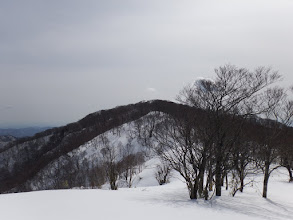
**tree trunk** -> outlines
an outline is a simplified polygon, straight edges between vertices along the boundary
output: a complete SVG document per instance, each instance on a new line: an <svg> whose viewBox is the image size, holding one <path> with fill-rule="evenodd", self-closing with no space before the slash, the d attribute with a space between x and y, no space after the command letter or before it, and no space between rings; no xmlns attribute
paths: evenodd
<svg viewBox="0 0 293 220"><path fill-rule="evenodd" d="M208 178L208 182L207 180L209 189L210 192L213 191L213 175L211 167L209 170Z"/></svg>
<svg viewBox="0 0 293 220"><path fill-rule="evenodd" d="M221 185L222 186L224 186L224 181L226 174L226 172L224 172L223 174L222 172Z"/></svg>
<svg viewBox="0 0 293 220"><path fill-rule="evenodd" d="M292 182L293 180L292 171L289 165L286 166L286 167L289 173L289 182Z"/></svg>
<svg viewBox="0 0 293 220"><path fill-rule="evenodd" d="M218 159L216 163L216 169L215 180L216 178L215 182L216 192L216 196L221 196L222 179L221 164L221 162L219 158Z"/></svg>
<svg viewBox="0 0 293 220"><path fill-rule="evenodd" d="M265 170L264 175L263 190L263 198L267 198L268 181L269 179L269 163L267 162L265 162Z"/></svg>
<svg viewBox="0 0 293 220"><path fill-rule="evenodd" d="M202 195L203 193L204 185L203 187L204 181L204 173L201 173L200 171L199 178L199 184L198 189L199 195Z"/></svg>
<svg viewBox="0 0 293 220"><path fill-rule="evenodd" d="M226 186L226 190L228 190L228 175L226 173L225 178Z"/></svg>
<svg viewBox="0 0 293 220"><path fill-rule="evenodd" d="M222 153L223 145L222 141L217 145L216 152L216 165L215 176L215 180L216 196L221 196L222 178L222 168L223 160L222 156L223 152ZM221 141L223 138L222 136Z"/></svg>
<svg viewBox="0 0 293 220"><path fill-rule="evenodd" d="M198 188L197 183L193 184L192 183L188 183L188 185L187 185L189 189L190 195L190 199L197 199L197 194Z"/></svg>
<svg viewBox="0 0 293 220"><path fill-rule="evenodd" d="M244 186L244 171L245 170L241 169L240 174L240 182L241 186L240 184L240 190L239 188L240 192L243 192Z"/></svg>
<svg viewBox="0 0 293 220"><path fill-rule="evenodd" d="M199 196L200 195L202 196L203 195L204 187L204 175L206 167L206 161L205 156L206 158L205 154L203 154L203 159L199 170L199 174L198 189Z"/></svg>

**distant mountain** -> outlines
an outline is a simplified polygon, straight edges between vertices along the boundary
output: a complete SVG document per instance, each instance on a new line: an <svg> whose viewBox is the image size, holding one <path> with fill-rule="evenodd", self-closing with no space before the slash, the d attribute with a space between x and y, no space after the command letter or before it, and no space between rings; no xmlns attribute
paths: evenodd
<svg viewBox="0 0 293 220"><path fill-rule="evenodd" d="M100 181L97 173L96 164L103 153L103 148L99 147L100 142L110 142L118 152L123 147L134 146L133 153L137 156L144 150L144 146L149 140L151 132L146 130L149 126L152 131L152 126L147 125L153 121L151 116L158 112L180 118L193 114L201 115L206 112L191 107L167 101L159 100L152 100L154 101L141 102L124 106L119 106L113 109L103 110L93 113L78 121L61 127L49 129L37 134L32 137L21 138L9 143L0 149L0 193L9 192L20 192L45 189L64 188L79 186L90 186L92 180L96 181ZM135 128L135 133L131 132L133 127ZM140 131L136 133L136 126ZM144 135L141 130L147 131ZM59 169L54 169L56 164ZM134 122L140 119L143 121ZM96 144L92 144L92 139ZM40 183L40 178L44 178ZM150 117L146 117L149 113ZM117 146L113 142L117 142ZM158 122L161 120L154 120Z"/></svg>
<svg viewBox="0 0 293 220"><path fill-rule="evenodd" d="M120 174L126 174L134 171L129 169L130 164L138 166L137 170L140 170L141 162L152 157L152 147L156 142L153 134L156 129L165 129L169 122L169 117L185 122L196 119L198 127L205 126L206 118L210 117L210 112L205 110L189 106L162 100L154 100L152 101L142 102L99 111L88 115L79 121L60 127L52 128L37 134L32 137L20 138L14 141L9 142L0 148L0 193L15 192L21 192L37 190L59 189L79 187L99 187L105 183L105 169L109 163L106 159L111 158L117 162ZM239 116L239 121L247 133L248 139L255 143L261 141L262 133L269 132L270 128L269 123L264 123L267 121L256 118L251 118L245 121ZM293 137L293 129L292 127L287 135L289 137ZM128 177L123 176L123 181L129 181ZM227 125L229 125L230 118L227 116Z"/></svg>
<svg viewBox="0 0 293 220"><path fill-rule="evenodd" d="M33 136L37 133L44 131L51 128L52 127L27 127L29 128L12 129L0 129L0 136L9 135L19 138L24 137L28 137Z"/></svg>

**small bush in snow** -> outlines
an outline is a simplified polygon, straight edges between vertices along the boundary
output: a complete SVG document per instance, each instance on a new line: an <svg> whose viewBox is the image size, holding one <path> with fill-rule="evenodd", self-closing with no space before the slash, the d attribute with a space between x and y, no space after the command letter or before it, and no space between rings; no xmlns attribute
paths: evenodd
<svg viewBox="0 0 293 220"><path fill-rule="evenodd" d="M169 164L163 163L164 164L157 165L157 169L155 175L155 177L159 184L162 185L169 182L171 170L171 168Z"/></svg>

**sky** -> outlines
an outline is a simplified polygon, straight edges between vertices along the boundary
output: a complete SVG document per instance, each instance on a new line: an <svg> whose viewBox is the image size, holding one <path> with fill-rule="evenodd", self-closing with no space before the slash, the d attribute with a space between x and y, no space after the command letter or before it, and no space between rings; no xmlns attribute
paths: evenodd
<svg viewBox="0 0 293 220"><path fill-rule="evenodd" d="M282 85L287 86L293 84L293 0L287 0L140 0L86 0L82 1L76 0L12 0L8 1L0 0L0 128L36 126L59 126L79 120L91 112L150 99L164 99L173 100L183 86L199 77L213 77L215 68L227 64L253 69L259 66L269 66L283 75Z"/></svg>

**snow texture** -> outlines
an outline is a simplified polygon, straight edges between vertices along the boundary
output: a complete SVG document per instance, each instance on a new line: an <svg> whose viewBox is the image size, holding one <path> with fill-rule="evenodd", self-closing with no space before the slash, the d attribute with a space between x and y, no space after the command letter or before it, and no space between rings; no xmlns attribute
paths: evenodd
<svg viewBox="0 0 293 220"><path fill-rule="evenodd" d="M0 219L7 220L60 220L68 219L72 220L83 219L94 219L113 220L117 219L134 220L166 219L171 220L183 219L228 220L255 220L260 219L287 220L293 218L293 202L291 195L293 184L288 183L286 170L281 169L272 174L272 177L269 183L269 199L263 199L261 196L261 176L255 179L254 184L246 188L244 193L237 193L235 197L231 197L228 191L224 191L223 197L215 197L208 201L200 200L190 201L184 182L174 173L169 184L159 186L154 177L155 168L158 160L154 158L146 162L145 167L142 172L137 175L134 184L134 188L121 188L117 191L113 191L102 189L85 189L59 190L32 192L26 193L4 194L0 195Z"/></svg>

